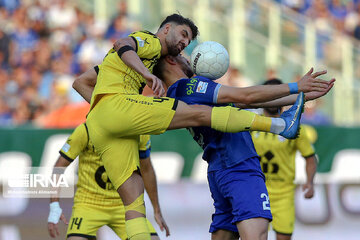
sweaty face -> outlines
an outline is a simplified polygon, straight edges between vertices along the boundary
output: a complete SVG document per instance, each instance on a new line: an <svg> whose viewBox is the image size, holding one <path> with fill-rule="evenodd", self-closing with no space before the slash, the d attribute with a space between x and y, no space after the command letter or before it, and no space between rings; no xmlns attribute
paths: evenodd
<svg viewBox="0 0 360 240"><path fill-rule="evenodd" d="M166 36L165 41L166 44L168 49L168 54L172 56L177 56L190 42L192 38L192 33L190 27L186 25L181 25L171 24L170 30Z"/></svg>

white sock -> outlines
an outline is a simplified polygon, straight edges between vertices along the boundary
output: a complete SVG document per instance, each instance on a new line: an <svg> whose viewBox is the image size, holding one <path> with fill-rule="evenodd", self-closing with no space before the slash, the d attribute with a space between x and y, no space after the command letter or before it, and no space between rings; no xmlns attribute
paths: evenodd
<svg viewBox="0 0 360 240"><path fill-rule="evenodd" d="M272 122L270 130L271 133L278 134L285 130L286 125L285 121L281 118L271 118L272 120Z"/></svg>

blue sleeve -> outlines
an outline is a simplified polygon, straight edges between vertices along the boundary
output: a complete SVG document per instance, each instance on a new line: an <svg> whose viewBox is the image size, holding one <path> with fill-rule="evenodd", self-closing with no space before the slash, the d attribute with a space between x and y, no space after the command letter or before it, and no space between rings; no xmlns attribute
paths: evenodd
<svg viewBox="0 0 360 240"><path fill-rule="evenodd" d="M189 104L216 104L219 90L221 86L221 84L216 83L206 78L200 77L194 77L190 79L182 79L177 82L169 88L168 92L168 96L185 102Z"/></svg>
<svg viewBox="0 0 360 240"><path fill-rule="evenodd" d="M148 150L139 150L139 157L140 159L144 159L149 157L151 152L151 148L146 149Z"/></svg>

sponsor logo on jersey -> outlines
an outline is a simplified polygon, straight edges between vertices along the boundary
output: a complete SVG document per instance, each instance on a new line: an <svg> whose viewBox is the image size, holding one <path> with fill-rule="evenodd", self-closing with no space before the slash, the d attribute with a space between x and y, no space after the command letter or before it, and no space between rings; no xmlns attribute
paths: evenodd
<svg viewBox="0 0 360 240"><path fill-rule="evenodd" d="M196 92L201 93L206 93L207 88L208 84L208 83L200 81L198 84L196 91Z"/></svg>
<svg viewBox="0 0 360 240"><path fill-rule="evenodd" d="M194 93L194 89L196 85L196 83L199 81L195 78L191 78L189 82L186 85L186 94L189 95L193 94Z"/></svg>
<svg viewBox="0 0 360 240"><path fill-rule="evenodd" d="M139 47L144 47L145 41L140 38L142 37L137 37L139 36L135 37L138 41L138 43Z"/></svg>
<svg viewBox="0 0 360 240"><path fill-rule="evenodd" d="M70 149L70 145L67 143L65 143L61 149L63 152L68 152Z"/></svg>

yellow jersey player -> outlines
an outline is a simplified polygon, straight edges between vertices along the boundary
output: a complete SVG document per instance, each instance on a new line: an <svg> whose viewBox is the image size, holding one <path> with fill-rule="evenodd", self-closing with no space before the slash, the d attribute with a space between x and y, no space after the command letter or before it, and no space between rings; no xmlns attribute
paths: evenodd
<svg viewBox="0 0 360 240"><path fill-rule="evenodd" d="M100 157L94 150L94 147L89 139L86 124L80 124L74 131L68 139L60 151L60 156L54 167L66 167L71 164L76 157L79 156L78 179L77 188L74 200L74 204L71 217L68 224L66 220L59 205L59 198L51 198L48 226L49 233L52 238L59 234L57 224L60 219L68 225L67 235L67 239L96 239L96 233L99 228L105 225L109 226L122 240L127 239L125 227L125 210L122 202L117 192L108 177ZM155 174L151 164L150 157L151 144L149 135L142 135L140 138L139 152L141 172L144 179L145 185L154 208L155 217L160 227L166 229L166 234L169 235L168 227L162 217L158 200L156 180ZM159 239L156 232L150 222L147 221L153 240Z"/></svg>
<svg viewBox="0 0 360 240"><path fill-rule="evenodd" d="M160 96L164 93L161 80L151 73L154 65L160 56L169 55L177 56L198 34L197 28L191 20L185 18L178 14L174 14L167 17L162 23L156 34L148 32L137 32L118 41L118 50L109 52L102 62L93 93L91 86L77 81L72 85L82 96L91 96L91 105L87 120L90 138L103 161L107 174L124 203L125 208L126 230L130 240L145 239L150 239L150 235L146 225L143 195L144 188L141 177L137 171L138 154L137 149L139 135L148 134L160 134L167 130L196 126L208 126L223 132L235 132L251 130L270 131L291 138L295 136L298 129L298 121L300 117L303 105L302 95L293 110L285 117L277 120L260 116L247 111L240 111L236 108L228 107L190 106L180 101L166 97L146 97L139 94L145 83L154 90L155 94ZM260 91L258 101L268 101L294 93L305 92L314 90L326 92L332 83L316 78L316 77L325 73L325 71L312 74L312 69L307 75L306 80L298 84L283 85L275 89L268 88L263 95Z"/></svg>
<svg viewBox="0 0 360 240"><path fill-rule="evenodd" d="M269 133L259 132L252 132L252 138L257 152L261 157L261 163L262 169L266 177L266 185L268 190L273 218L272 225L275 232L277 240L290 240L293 232L295 219L295 208L294 203L295 185L293 182L295 178L295 155L298 150L306 160L306 167L307 181L302 190L306 190L305 198L312 198L314 193L313 181L316 170L317 161L314 148L311 143L305 131L305 128L301 128L298 138L292 140L288 140L280 136ZM281 108L264 108L264 115L274 117L280 114ZM273 85L283 83L277 79L270 79L265 84Z"/></svg>

